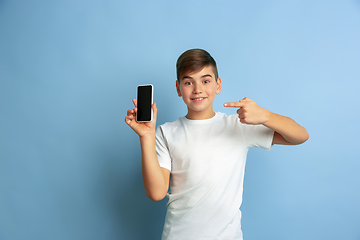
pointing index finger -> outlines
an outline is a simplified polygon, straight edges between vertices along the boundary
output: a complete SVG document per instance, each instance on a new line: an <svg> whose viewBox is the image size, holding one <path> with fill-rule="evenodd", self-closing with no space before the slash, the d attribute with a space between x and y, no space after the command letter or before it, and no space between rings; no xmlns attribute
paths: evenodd
<svg viewBox="0 0 360 240"><path fill-rule="evenodd" d="M239 108L243 106L243 103L239 102L226 102L225 104L224 102L224 107L230 107Z"/></svg>

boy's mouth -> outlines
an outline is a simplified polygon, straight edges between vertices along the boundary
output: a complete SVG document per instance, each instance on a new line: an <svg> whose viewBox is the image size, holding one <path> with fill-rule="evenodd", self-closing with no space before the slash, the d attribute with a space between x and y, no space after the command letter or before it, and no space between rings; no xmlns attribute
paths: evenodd
<svg viewBox="0 0 360 240"><path fill-rule="evenodd" d="M201 100L205 99L205 97L201 97L197 98L191 98L191 100L196 101L203 101Z"/></svg>

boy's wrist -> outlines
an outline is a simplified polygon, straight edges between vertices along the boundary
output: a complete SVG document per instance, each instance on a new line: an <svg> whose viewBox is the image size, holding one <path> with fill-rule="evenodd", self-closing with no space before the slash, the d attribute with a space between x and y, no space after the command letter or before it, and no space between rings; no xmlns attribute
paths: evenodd
<svg viewBox="0 0 360 240"><path fill-rule="evenodd" d="M139 136L141 142L142 141L154 140L156 135L155 131L153 132L149 132L141 136Z"/></svg>
<svg viewBox="0 0 360 240"><path fill-rule="evenodd" d="M262 124L266 126L270 121L271 123L271 121L273 117L273 113L266 109L264 109L264 119Z"/></svg>

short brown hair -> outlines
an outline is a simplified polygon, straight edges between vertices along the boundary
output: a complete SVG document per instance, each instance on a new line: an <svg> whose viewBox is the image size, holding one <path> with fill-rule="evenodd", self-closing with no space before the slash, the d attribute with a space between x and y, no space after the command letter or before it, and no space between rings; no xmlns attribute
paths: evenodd
<svg viewBox="0 0 360 240"><path fill-rule="evenodd" d="M180 77L188 73L196 72L201 71L204 67L208 66L212 66L215 74L215 78L217 82L218 77L218 73L216 63L212 56L206 51L202 49L190 49L181 54L177 61L176 65L177 75L177 81L181 82L180 81Z"/></svg>

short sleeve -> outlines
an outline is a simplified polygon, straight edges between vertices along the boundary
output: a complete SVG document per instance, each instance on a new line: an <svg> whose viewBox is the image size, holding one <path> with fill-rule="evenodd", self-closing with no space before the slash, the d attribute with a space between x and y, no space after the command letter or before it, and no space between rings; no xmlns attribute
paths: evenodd
<svg viewBox="0 0 360 240"><path fill-rule="evenodd" d="M156 131L156 150L157 156L160 166L160 167L168 169L170 172L171 170L171 159L168 147L168 145L161 126L159 126Z"/></svg>
<svg viewBox="0 0 360 240"><path fill-rule="evenodd" d="M257 147L262 148L266 150L270 150L271 149L273 145L272 143L274 134L274 130L271 129L262 125L245 125L244 123L243 127L243 131L245 140L249 147Z"/></svg>

